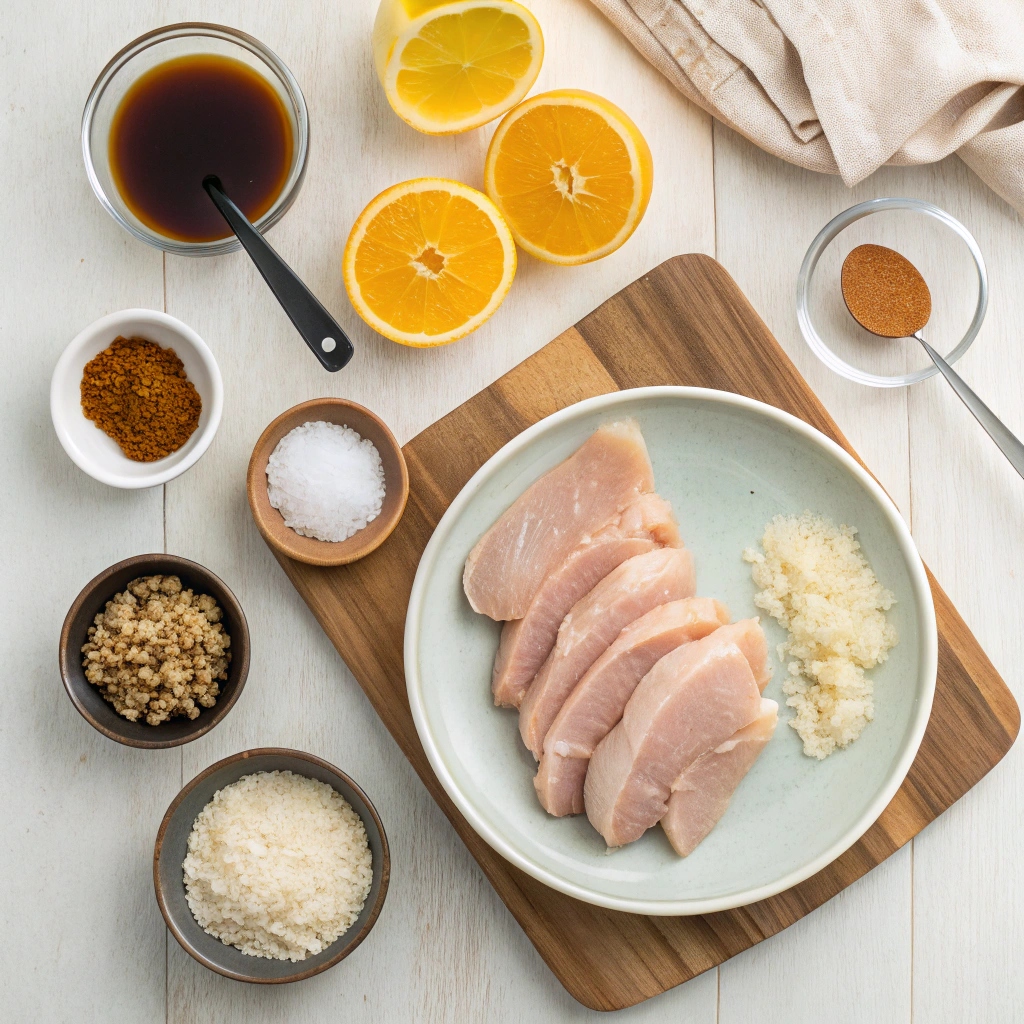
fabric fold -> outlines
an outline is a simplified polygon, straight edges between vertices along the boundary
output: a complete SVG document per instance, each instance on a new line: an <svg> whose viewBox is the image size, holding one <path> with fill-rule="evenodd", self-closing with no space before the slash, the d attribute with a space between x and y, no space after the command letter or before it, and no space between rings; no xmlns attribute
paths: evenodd
<svg viewBox="0 0 1024 1024"><path fill-rule="evenodd" d="M855 185L884 164L908 165L935 162L955 152L1000 196L1024 214L1024 12L1013 0L804 0L590 0L681 93L768 152L810 170L839 174L847 185Z"/></svg>

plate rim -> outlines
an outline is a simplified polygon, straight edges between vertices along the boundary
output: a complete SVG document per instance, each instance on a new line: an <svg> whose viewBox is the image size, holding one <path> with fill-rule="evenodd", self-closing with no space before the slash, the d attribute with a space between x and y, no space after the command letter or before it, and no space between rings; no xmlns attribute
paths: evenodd
<svg viewBox="0 0 1024 1024"><path fill-rule="evenodd" d="M926 570L908 527L891 498L865 467L835 441L805 421L774 406L735 393L699 387L660 385L616 391L582 400L537 421L502 446L469 479L441 517L421 555L411 591L405 623L403 650L407 692L416 730L435 776L477 835L506 860L545 885L581 901L611 910L655 916L689 916L719 912L746 906L792 888L816 874L848 851L876 822L904 782L919 749L930 718L937 678L938 633L933 600ZM496 470L544 434L565 422L589 413L644 398L667 398L716 402L745 409L781 423L821 448L862 484L888 519L907 565L922 630L923 655L915 683L923 690L918 699L908 742L884 785L849 829L815 859L769 883L717 897L666 900L636 899L613 895L570 881L520 853L496 832L463 794L447 766L431 733L421 693L423 682L419 668L419 638L426 586L451 525Z"/></svg>

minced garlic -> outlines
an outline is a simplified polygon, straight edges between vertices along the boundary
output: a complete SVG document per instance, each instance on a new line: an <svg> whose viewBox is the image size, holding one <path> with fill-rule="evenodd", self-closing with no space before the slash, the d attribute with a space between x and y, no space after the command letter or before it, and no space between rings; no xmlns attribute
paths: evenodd
<svg viewBox="0 0 1024 1024"><path fill-rule="evenodd" d="M789 638L778 647L780 659L788 660L789 677L782 683L787 705L797 711L790 724L802 738L805 754L821 759L856 739L874 716L873 685L864 672L887 659L888 651L898 642L897 632L884 614L896 602L892 594L880 584L855 540L856 529L844 525L837 528L830 520L807 511L800 515L776 516L765 530L761 543L763 552L747 548L742 557L752 564L753 580L760 589L754 602L789 631Z"/></svg>

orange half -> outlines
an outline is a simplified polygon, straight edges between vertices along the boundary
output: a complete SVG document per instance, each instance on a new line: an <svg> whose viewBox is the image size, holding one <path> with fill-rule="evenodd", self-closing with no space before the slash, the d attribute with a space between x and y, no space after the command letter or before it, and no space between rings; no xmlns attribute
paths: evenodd
<svg viewBox="0 0 1024 1024"><path fill-rule="evenodd" d="M636 229L647 208L653 185L653 163L650 150L638 128L621 109L599 96L579 90L555 90L529 99L512 109L500 123L489 146L485 168L485 189L507 220L516 242L528 253L548 262L571 265L593 261L618 249Z"/></svg>
<svg viewBox="0 0 1024 1024"><path fill-rule="evenodd" d="M461 183L441 178L420 178L394 185L376 197L357 218L346 244L343 259L343 280L355 310L374 330L398 343L418 347L431 347L455 341L476 329L494 313L507 294L516 270L516 253L513 238L498 209L484 194Z"/></svg>

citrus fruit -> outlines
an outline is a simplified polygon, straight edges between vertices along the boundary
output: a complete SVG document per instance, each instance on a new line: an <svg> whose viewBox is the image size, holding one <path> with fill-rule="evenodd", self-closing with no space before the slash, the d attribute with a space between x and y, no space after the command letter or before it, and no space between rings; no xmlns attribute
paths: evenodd
<svg viewBox="0 0 1024 1024"><path fill-rule="evenodd" d="M537 77L543 56L543 40L538 22L526 8L513 0L382 0L375 21L372 39L376 69L392 109L415 129L432 134L449 134L473 129L503 114L523 98Z"/></svg>
<svg viewBox="0 0 1024 1024"><path fill-rule="evenodd" d="M579 90L557 90L535 96L512 109L499 124L487 151L484 188L506 218L517 243L528 253L548 262L571 265L593 261L614 251L628 239L645 214L653 184L653 163L649 147L634 123L621 109L599 96Z"/></svg>
<svg viewBox="0 0 1024 1024"><path fill-rule="evenodd" d="M498 210L484 194L461 183L441 178L422 178L399 183L379 194L359 215L348 237L343 258L343 280L356 311L373 329L392 340L409 346L430 347L455 341L478 327L494 313L507 293L516 270L516 250L510 231Z"/></svg>

